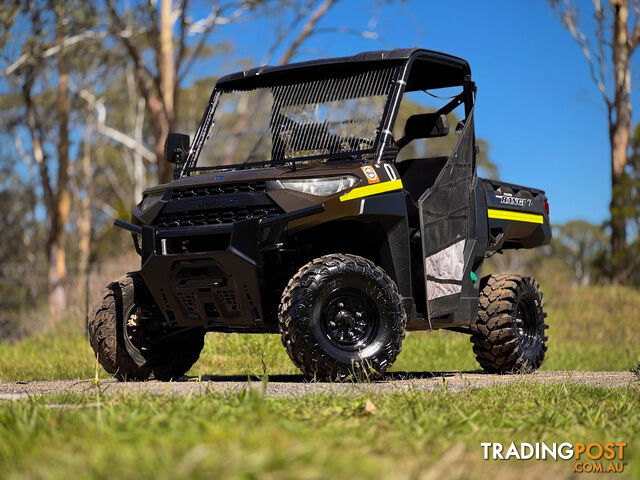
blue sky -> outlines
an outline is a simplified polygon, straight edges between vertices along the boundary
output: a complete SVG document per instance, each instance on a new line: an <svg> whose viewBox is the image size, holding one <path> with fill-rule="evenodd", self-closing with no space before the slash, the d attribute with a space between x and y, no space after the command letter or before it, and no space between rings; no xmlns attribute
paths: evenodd
<svg viewBox="0 0 640 480"><path fill-rule="evenodd" d="M412 1L373 8L375 1L341 1L321 21L320 27L345 27L360 30L369 28L371 19L378 18L374 29L381 37L375 40L327 33L310 38L295 60L354 54L360 51L414 46L443 51L469 60L478 90L476 113L477 135L490 141L490 157L499 167L502 180L545 189L550 199L552 222L559 223L580 217L598 223L607 219L610 190L610 175L607 127L602 99L589 76L587 64L579 48L553 14L546 1L536 0L482 2L459 0L454 2ZM233 57L260 63L267 47L265 38L274 36L266 33L272 26L271 19L265 19L223 27L215 39L228 38L235 46ZM200 67L221 69L220 63Z"/></svg>
<svg viewBox="0 0 640 480"><path fill-rule="evenodd" d="M340 0L320 22L319 28L343 27L357 31L372 30L380 35L376 40L349 34L323 33L310 37L293 61L330 56L350 55L360 51L417 46L453 54L469 60L478 90L475 118L477 135L490 143L489 157L499 166L501 180L545 189L550 200L552 223L561 223L580 217L599 224L607 219L610 194L610 170L607 125L603 101L589 75L587 63L580 49L553 14L546 0L474 1L437 2L433 0L413 0L379 4L378 0ZM226 40L235 47L231 54L214 56L211 60L198 63L186 80L185 86L197 78L219 75L261 63L273 38L275 17L265 16L221 26L210 39L213 44ZM632 97L637 108L633 121L640 121L640 99L636 93ZM202 8L192 14L194 18L203 18L210 12ZM591 2L575 0L590 14ZM632 88L638 89L638 77L634 74ZM283 51L275 51L273 62L281 55ZM639 61L637 56L631 61L636 67Z"/></svg>

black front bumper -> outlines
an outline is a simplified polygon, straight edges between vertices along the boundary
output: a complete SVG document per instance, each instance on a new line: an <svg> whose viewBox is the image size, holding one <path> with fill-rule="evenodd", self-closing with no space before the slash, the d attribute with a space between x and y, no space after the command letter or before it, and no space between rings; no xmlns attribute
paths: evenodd
<svg viewBox="0 0 640 480"><path fill-rule="evenodd" d="M161 311L172 326L202 326L206 328L225 326L237 329L259 329L263 324L263 312L261 302L258 269L260 265L260 256L258 252L258 220L249 220L227 226L184 229L162 230L146 226L142 228L142 276Z"/></svg>
<svg viewBox="0 0 640 480"><path fill-rule="evenodd" d="M159 228L149 225L137 226L120 221L117 225L141 236L142 277L162 313L170 324L175 327L198 326L217 331L272 331L275 327L275 319L265 319L261 293L263 289L262 264L262 250L271 249L285 237L288 222L325 211L322 204L266 219L251 219L225 225L203 226L179 228Z"/></svg>

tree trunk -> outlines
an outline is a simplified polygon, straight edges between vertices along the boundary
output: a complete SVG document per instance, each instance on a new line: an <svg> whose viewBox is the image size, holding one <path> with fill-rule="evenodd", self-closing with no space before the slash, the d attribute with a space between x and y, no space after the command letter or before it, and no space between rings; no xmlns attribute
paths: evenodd
<svg viewBox="0 0 640 480"><path fill-rule="evenodd" d="M175 74L174 69L173 28L173 23L171 19L172 9L172 0L162 0L161 4L160 21L159 68L160 88L166 114L169 119L173 118L174 98L173 100L174 90Z"/></svg>
<svg viewBox="0 0 640 480"><path fill-rule="evenodd" d="M48 278L50 290L49 299L50 313L55 321L63 313L66 307L65 282L66 282L65 231L69 217L71 201L68 185L69 150L69 119L71 104L69 96L70 78L62 48L58 57L58 79L56 108L57 112L58 136L57 150L58 158L57 189L53 204L50 231L48 240L49 266ZM56 35L58 44L62 45L64 37L63 13L60 8L56 10Z"/></svg>
<svg viewBox="0 0 640 480"><path fill-rule="evenodd" d="M145 117L146 103L145 98L137 94L134 75L130 68L126 70L126 78L128 90L128 100L132 107L130 115L134 121L130 128L133 130L133 138L137 144L143 145L143 130ZM133 162L133 171L131 179L133 186L133 201L136 203L142 199L142 194L146 186L146 179L144 159L140 151L134 150L132 154Z"/></svg>
<svg viewBox="0 0 640 480"><path fill-rule="evenodd" d="M164 148L165 141L170 129L170 124L162 105L162 101L153 95L147 102L150 113L150 117L155 139L153 149L157 159L158 171L158 178L160 183L166 183L171 181L173 169L171 164L165 159Z"/></svg>
<svg viewBox="0 0 640 480"><path fill-rule="evenodd" d="M139 152L134 152L133 156L134 166L133 172L134 184L134 200L137 204L142 198L143 191L146 187L146 181L144 163L142 156ZM137 102L135 115L134 134L135 140L141 145L143 141L143 130L144 122L145 102L144 97L140 97Z"/></svg>
<svg viewBox="0 0 640 480"><path fill-rule="evenodd" d="M88 287L89 263L91 252L91 219L91 208L94 191L93 171L91 159L91 139L94 121L94 117L90 114L87 119L85 133L83 141L83 146L81 162L82 175L84 186L84 194L79 201L78 228L78 274L77 276L80 294L79 299L87 303Z"/></svg>
<svg viewBox="0 0 640 480"><path fill-rule="evenodd" d="M615 118L610 124L612 198L610 205L611 221L611 240L613 273L615 281L621 282L624 268L622 255L627 246L626 235L626 220L624 212L624 193L621 183L628 160L628 151L630 138L631 118L631 103L630 92L631 88L629 66L630 54L629 33L627 24L629 12L628 1L620 0L612 2L614 17L612 49L615 87L614 104Z"/></svg>
<svg viewBox="0 0 640 480"><path fill-rule="evenodd" d="M158 165L159 181L164 184L172 179L172 165L168 163L164 155L164 142L173 124L174 116L174 83L175 83L173 38L172 5L172 0L161 0L160 15L158 65L160 92L163 108L158 110L159 116L165 118L157 118L157 124L158 135L155 140L154 149L158 159Z"/></svg>

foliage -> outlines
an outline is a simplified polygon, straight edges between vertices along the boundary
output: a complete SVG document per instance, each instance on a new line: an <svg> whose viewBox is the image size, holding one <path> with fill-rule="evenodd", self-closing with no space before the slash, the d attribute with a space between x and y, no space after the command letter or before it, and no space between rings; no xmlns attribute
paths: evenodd
<svg viewBox="0 0 640 480"><path fill-rule="evenodd" d="M635 207L629 203L633 188L630 184L628 175L629 163L629 150L631 146L632 108L631 98L632 86L631 60L640 45L640 1L621 0L608 2L594 1L589 10L592 14L591 31L586 31L581 24L581 10L584 6L570 0L549 0L550 5L559 19L582 50L589 67L589 72L602 97L606 109L610 147L611 177L611 195L609 228L611 244L610 252L604 266L610 279L620 283L628 281L633 270L629 268L630 252L627 246L628 237L627 228L629 217Z"/></svg>
<svg viewBox="0 0 640 480"><path fill-rule="evenodd" d="M630 144L631 148L631 155L618 184L614 186L614 194L622 200L613 207L618 215L625 218L628 226L627 237L628 245L625 250L612 253L608 250L600 254L599 266L604 275L609 278L613 277L615 271L620 271L629 284L640 287L640 123L634 129Z"/></svg>
<svg viewBox="0 0 640 480"><path fill-rule="evenodd" d="M0 10L0 110L0 138L12 163L2 160L7 180L3 195L14 195L23 184L30 197L7 213L12 218L32 203L33 216L7 226L13 236L32 239L30 246L20 245L21 252L2 268L13 268L12 276L28 265L25 256L38 263L34 271L48 279L48 287L25 286L30 295L22 296L7 281L0 285L1 298L22 308L56 292L56 298L74 296L75 273L86 274L92 266L119 253L129 238L111 228L114 217L126 218L152 178L158 174L157 160L161 157L167 129L175 127L194 132L214 83L211 69L195 68L203 61L213 59L214 68L232 68L248 59L238 59L224 29L232 23L262 21L265 14L271 27L256 54L268 50L268 56L283 51L289 60L295 57L304 41L316 32L317 25L334 1L238 0L212 4L201 1L118 2L107 0L99 2L31 0L24 2L5 2ZM14 253L15 242L0 245L0 260ZM25 222L29 219L37 224L38 236ZM161 179L170 177L165 167ZM23 280L38 282L31 275Z"/></svg>
<svg viewBox="0 0 640 480"><path fill-rule="evenodd" d="M637 387L611 389L586 387L569 384L554 386L518 384L463 392L449 392L445 381L441 390L430 392L413 390L395 394L348 396L318 395L293 398L263 398L249 391L226 395L207 394L201 397L186 397L111 394L59 395L0 403L0 461L5 479L74 477L90 478L271 478L276 479L329 478L468 478L471 470L477 478L567 478L572 472L574 461L483 461L480 442L543 442L547 443L627 441L625 476L637 476L640 453L637 419L640 413L640 392Z"/></svg>
<svg viewBox="0 0 640 480"><path fill-rule="evenodd" d="M583 220L575 220L554 227L550 255L560 258L567 264L574 274L573 282L577 285L587 285L595 282L602 273L602 258L606 253L609 241L608 236L602 227Z"/></svg>
<svg viewBox="0 0 640 480"><path fill-rule="evenodd" d="M8 336L10 331L20 330L21 325L15 319L16 313L26 308L32 308L46 291L41 283L36 280L33 264L44 264L44 238L42 225L38 220L36 211L37 201L33 183L24 179L14 171L14 162L3 156L0 160L0 216L3 220L2 231L2 241L0 245L0 337Z"/></svg>
<svg viewBox="0 0 640 480"><path fill-rule="evenodd" d="M640 456L637 420L640 409L640 392L637 387L602 389L567 384L556 386L521 384L460 392L448 391L445 378L442 390L425 392L412 389L394 394L354 396L320 395L266 400L249 390L236 394L181 397L110 393L100 379L107 377L94 360L79 318L69 318L54 328L10 345L0 343L0 381L72 378L96 387L95 393L80 395L59 395L0 402L0 463L5 478L55 478L65 475L82 477L191 478L441 478L467 478L470 470L478 477L520 478L528 475L567 478L573 465L568 462L483 462L480 442L574 442L627 441L626 475L637 476ZM552 370L628 370L640 362L637 347L640 341L636 323L640 292L617 286L573 288L543 262L542 286L548 313L549 350L542 368ZM277 335L208 334L202 357L190 373L193 382L206 375L242 377L259 374L267 382L270 375L298 373L287 356ZM478 369L467 336L455 332L410 332L393 370L408 372L452 372Z"/></svg>
<svg viewBox="0 0 640 480"><path fill-rule="evenodd" d="M636 323L637 307L640 303L640 293L632 289L620 287L587 287L574 289L546 265L547 276L536 276L541 280L548 317L549 351L542 368L549 370L627 370L640 361L637 349L640 339ZM51 330L41 332L12 344L0 343L0 381L36 380L62 378L88 378L94 375L96 363L85 336L83 319L71 317ZM193 375L238 375L291 374L298 373L286 354L278 335L218 334L207 334L204 350L200 359L188 374ZM403 350L392 370L398 371L442 371L475 370L479 368L474 358L468 336L444 331L431 332L410 332L403 344Z"/></svg>
<svg viewBox="0 0 640 480"><path fill-rule="evenodd" d="M3 159L8 187L2 194L26 200L15 204L12 219L29 206L32 215L7 227L17 237L31 239L29 246L8 242L0 246L0 259L12 256L13 262L3 264L13 278L29 267L35 274L22 277L20 292L9 282L0 283L0 295L21 310L41 303L54 288L79 284L79 293L67 288L65 294L72 308L74 296L84 297L85 276L103 262L118 256L123 249L130 250L130 237L112 228L113 218L129 218L131 206L140 201L143 189L158 175L157 156L165 139L158 137L167 127L194 133L218 73L193 67L203 61L225 70L256 63L256 59L238 58L223 26L236 22L251 23L266 14L272 27L258 53L267 48L263 62L281 54L279 62L295 59L304 40L315 33L324 14L333 6L333 0L296 2L285 0L250 1L236 0L214 6L197 2L173 1L173 66L175 77L172 96L176 108L163 103L170 86L160 87L168 72L160 58L171 54L158 51L164 21L160 11L167 0L150 5L146 2L85 2L66 0L53 4L45 0L32 0L24 4L7 4L0 16L3 61L0 65L0 135L13 162ZM69 135L62 135L59 99L70 97ZM482 146L479 162L492 176L498 173L487 157L486 141L478 140ZM65 261L42 255L58 243L64 244ZM429 151L429 155L447 154L456 137L451 134L445 143ZM49 287L42 280L53 270L50 265L65 266L61 279L49 279ZM69 88L60 87L58 68L62 61L69 76ZM375 32L337 31L337 35L362 35L375 39ZM423 111L426 106L409 104L408 108ZM452 114L450 121L455 125L459 119Z"/></svg>

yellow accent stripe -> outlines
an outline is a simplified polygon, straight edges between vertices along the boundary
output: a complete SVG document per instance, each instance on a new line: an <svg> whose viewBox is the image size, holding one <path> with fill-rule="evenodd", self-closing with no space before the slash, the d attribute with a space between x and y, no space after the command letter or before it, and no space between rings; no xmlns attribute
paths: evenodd
<svg viewBox="0 0 640 480"><path fill-rule="evenodd" d="M368 196L391 191L402 189L403 187L401 179L396 179L396 180L379 183L356 188L353 189L344 195L340 196L340 201L345 201Z"/></svg>
<svg viewBox="0 0 640 480"><path fill-rule="evenodd" d="M524 213L504 210L488 209L488 218L498 219L518 221L532 223L543 224L544 220L542 215Z"/></svg>

